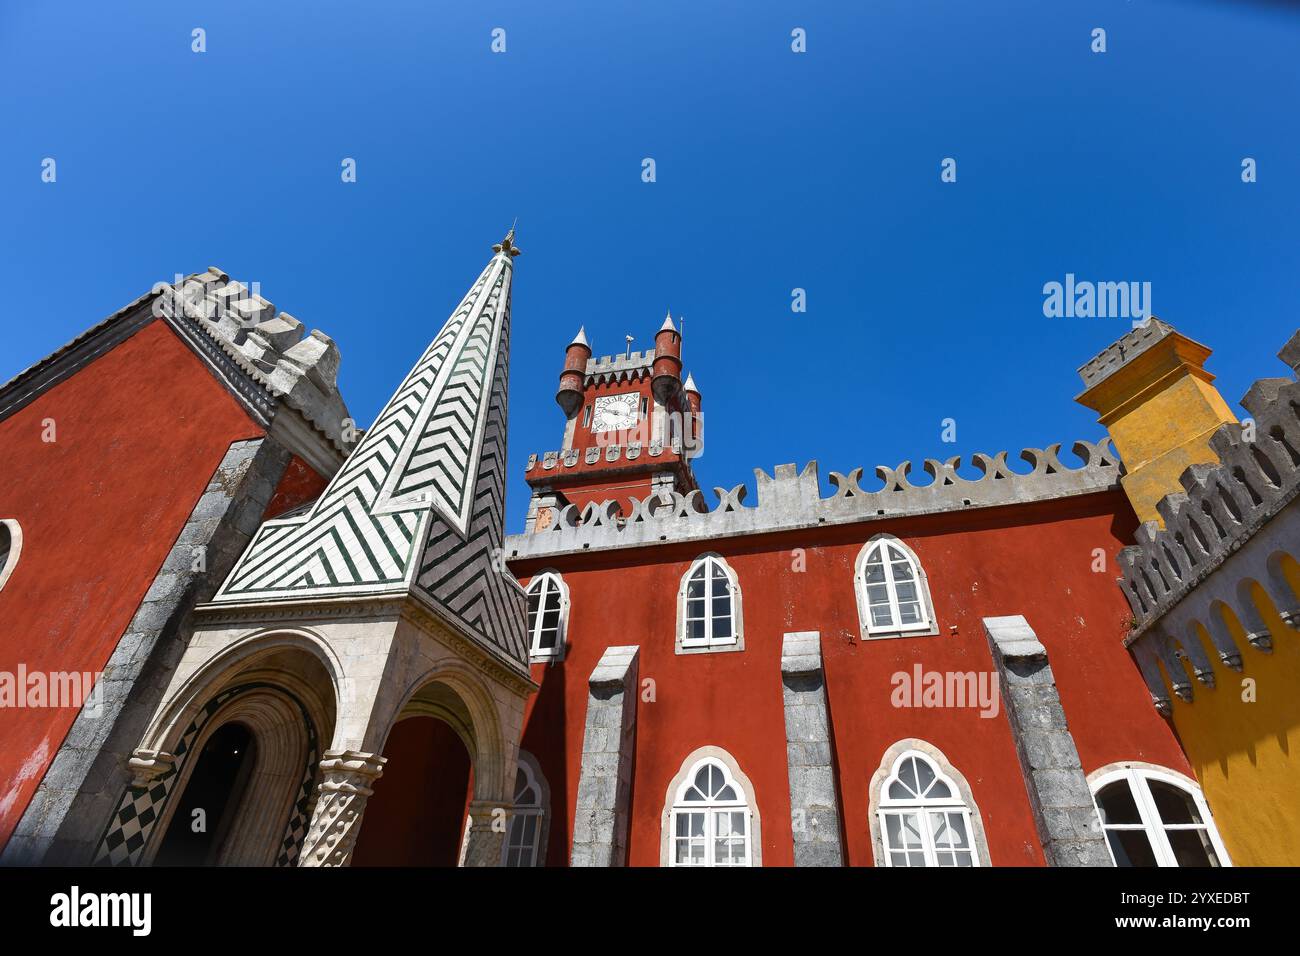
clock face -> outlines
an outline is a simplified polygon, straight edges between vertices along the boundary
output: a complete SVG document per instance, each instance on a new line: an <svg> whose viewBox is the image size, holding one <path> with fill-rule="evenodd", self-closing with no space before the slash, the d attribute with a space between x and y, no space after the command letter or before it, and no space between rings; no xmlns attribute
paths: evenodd
<svg viewBox="0 0 1300 956"><path fill-rule="evenodd" d="M599 397L595 400L592 427L593 432L623 431L633 428L637 422L641 394L634 392L620 395Z"/></svg>

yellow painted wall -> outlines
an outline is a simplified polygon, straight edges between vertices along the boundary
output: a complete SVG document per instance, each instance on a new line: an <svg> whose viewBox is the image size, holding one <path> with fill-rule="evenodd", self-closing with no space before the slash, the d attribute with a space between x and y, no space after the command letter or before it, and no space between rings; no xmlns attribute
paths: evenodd
<svg viewBox="0 0 1300 956"><path fill-rule="evenodd" d="M1209 439L1221 424L1237 420L1214 386L1184 369L1179 369L1166 374L1136 395L1104 413L1099 421L1107 427L1127 471L1121 482L1140 521L1162 521L1155 509L1156 503L1167 494L1183 491L1178 477L1189 465L1197 463L1218 463L1218 456L1209 448Z"/></svg>
<svg viewBox="0 0 1300 956"><path fill-rule="evenodd" d="M1207 800L1234 866L1300 866L1300 736L1300 632L1285 625L1261 589L1256 588L1255 602L1274 639L1271 654L1252 648L1236 618L1227 615L1228 626L1242 654L1243 669L1240 674L1221 665L1207 634L1201 633L1202 643L1214 663L1215 689L1209 689L1192 678L1194 699L1189 704L1174 696L1172 720ZM1292 562L1286 572L1294 587L1300 587L1300 570ZM1254 681L1255 702L1244 702L1244 681Z"/></svg>

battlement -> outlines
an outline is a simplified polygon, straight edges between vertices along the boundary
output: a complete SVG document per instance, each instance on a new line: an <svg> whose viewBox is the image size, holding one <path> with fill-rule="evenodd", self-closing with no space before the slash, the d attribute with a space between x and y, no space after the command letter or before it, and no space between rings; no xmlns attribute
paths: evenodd
<svg viewBox="0 0 1300 956"><path fill-rule="evenodd" d="M1300 494L1300 383L1294 379L1300 368L1300 331L1296 332L1278 355L1293 371L1293 379L1273 378L1256 381L1241 402L1254 419L1253 441L1246 426L1235 422L1222 424L1210 439L1210 446L1219 457L1220 464L1197 464L1186 469L1178 479L1185 492L1167 495L1156 505L1165 527L1152 520L1143 524L1136 533L1138 544L1120 551L1119 560L1124 576L1119 582L1132 607L1135 625L1126 643L1132 643L1255 535L1257 531Z"/></svg>
<svg viewBox="0 0 1300 956"><path fill-rule="evenodd" d="M632 351L626 354L588 359L585 371L585 384L617 382L625 380L636 380L650 373L656 356L656 350L652 348L641 351Z"/></svg>
<svg viewBox="0 0 1300 956"><path fill-rule="evenodd" d="M1172 326L1152 317L1146 322L1121 337L1077 370L1086 387L1091 388L1102 381L1176 331Z"/></svg>
<svg viewBox="0 0 1300 956"><path fill-rule="evenodd" d="M1078 441L1072 449L1084 464L1076 468L1065 467L1059 459L1060 444L1023 450L1018 457L1033 467L1027 474L1010 469L1005 451L992 456L976 453L970 460L982 475L974 480L960 475L961 455L942 461L927 458L922 467L932 480L920 485L911 482L911 461L904 461L896 467L878 466L873 470L883 485L877 489L862 488L863 467L845 473L829 472L835 493L822 498L816 460L798 471L793 463L776 466L772 475L755 468L756 507L746 507L747 486L713 489L718 503L711 511L699 489L686 494L661 492L640 500L633 498L631 514L621 517L615 500L589 505L580 511L572 504L563 506L545 529L506 538L506 558L527 558L593 550L646 546L882 519L1026 503L1099 492L1117 487L1122 468L1107 438L1097 443Z"/></svg>
<svg viewBox="0 0 1300 956"><path fill-rule="evenodd" d="M155 310L175 322L191 320L182 327L197 329L244 373L298 412L344 454L352 447L343 438L344 421L351 419L336 384L341 355L333 339L317 329L307 334L304 325L290 314L278 311L272 303L213 266L206 271L160 289Z"/></svg>

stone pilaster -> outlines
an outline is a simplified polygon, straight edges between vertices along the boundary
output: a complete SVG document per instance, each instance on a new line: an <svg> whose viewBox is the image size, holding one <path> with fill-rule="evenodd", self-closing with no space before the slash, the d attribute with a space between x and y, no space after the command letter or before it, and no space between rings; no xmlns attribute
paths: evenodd
<svg viewBox="0 0 1300 956"><path fill-rule="evenodd" d="M326 753L320 765L320 778L316 787L314 812L298 861L299 867L339 867L348 865L359 833L367 801L373 790L373 784L381 776L386 757L346 750Z"/></svg>
<svg viewBox="0 0 1300 956"><path fill-rule="evenodd" d="M1050 866L1108 866L1113 865L1073 738L1070 734L1046 651L1022 615L982 619L1002 689L1002 694L1044 856Z"/></svg>
<svg viewBox="0 0 1300 956"><path fill-rule="evenodd" d="M843 866L843 861L838 800L830 738L830 725L818 631L785 633L783 641L781 671L795 866Z"/></svg>
<svg viewBox="0 0 1300 956"><path fill-rule="evenodd" d="M497 801L471 801L468 809L469 827L461 864L466 867L494 867L502 865L504 842L509 821L509 809Z"/></svg>
<svg viewBox="0 0 1300 956"><path fill-rule="evenodd" d="M571 866L621 866L626 864L626 854L635 739L639 646L620 646L608 648L591 674L571 854Z"/></svg>

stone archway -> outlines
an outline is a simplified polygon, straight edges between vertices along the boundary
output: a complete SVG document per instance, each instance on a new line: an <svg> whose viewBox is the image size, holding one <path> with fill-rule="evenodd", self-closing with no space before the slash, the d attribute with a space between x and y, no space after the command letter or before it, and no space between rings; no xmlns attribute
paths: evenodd
<svg viewBox="0 0 1300 956"><path fill-rule="evenodd" d="M193 827L193 809L204 809L203 861L176 860L169 850L159 862L204 862L219 865L296 866L311 815L311 804L323 745L333 733L337 710L330 663L304 645L301 634L259 634L209 661L163 701L130 764L135 777L124 793L92 859L98 864L150 865L169 841L171 827ZM228 772L214 783L203 770L208 743L235 724L247 731L250 753L237 774ZM185 796L196 773L207 800L221 802L220 808L195 806Z"/></svg>

